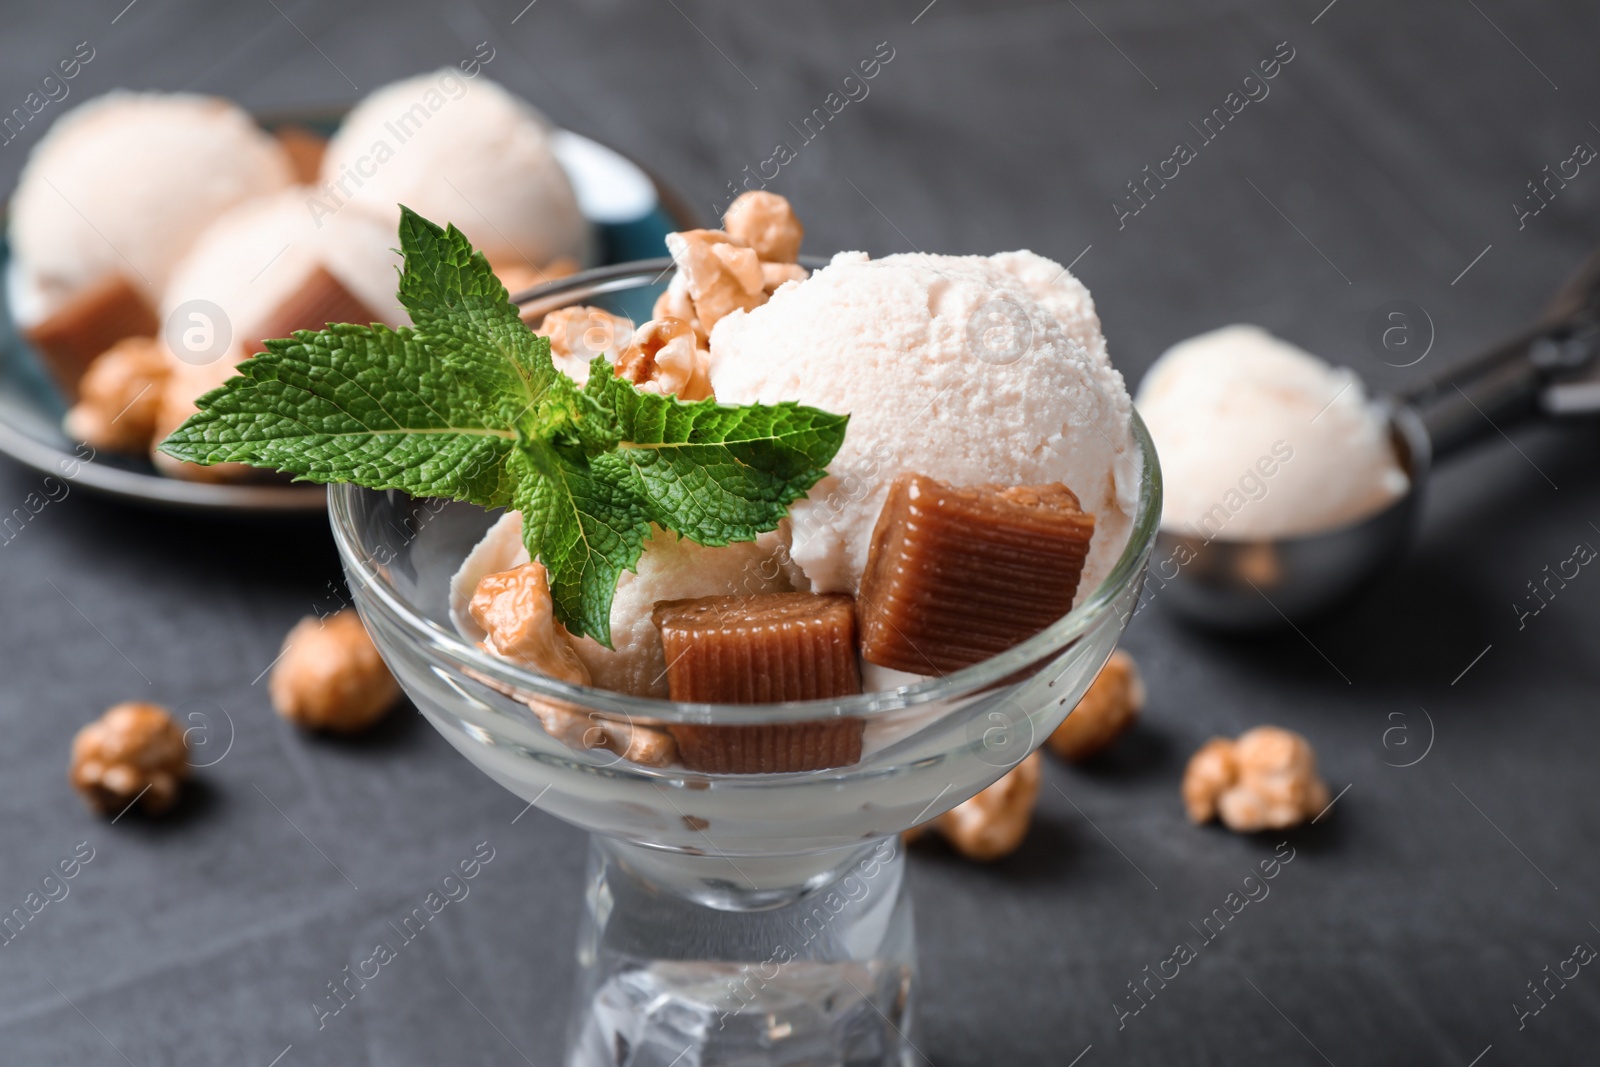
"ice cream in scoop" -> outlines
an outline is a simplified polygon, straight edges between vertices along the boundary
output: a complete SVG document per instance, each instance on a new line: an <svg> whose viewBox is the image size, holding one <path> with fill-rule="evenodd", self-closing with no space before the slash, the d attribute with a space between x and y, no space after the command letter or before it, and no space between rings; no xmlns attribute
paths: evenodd
<svg viewBox="0 0 1600 1067"><path fill-rule="evenodd" d="M1135 402L1161 454L1165 491L1162 527L1201 538L1231 540L1295 536L1337 528L1375 513L1404 494L1410 482L1398 463L1383 411L1369 400L1360 380L1349 370L1336 368L1255 326L1233 325L1191 338L1171 348L1151 367L1142 382Z"/></svg>

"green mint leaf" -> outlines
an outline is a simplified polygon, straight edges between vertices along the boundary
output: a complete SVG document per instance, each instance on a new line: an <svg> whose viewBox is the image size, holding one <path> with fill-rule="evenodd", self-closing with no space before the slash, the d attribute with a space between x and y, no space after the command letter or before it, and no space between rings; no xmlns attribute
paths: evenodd
<svg viewBox="0 0 1600 1067"><path fill-rule="evenodd" d="M591 460L540 443L518 448L510 464L517 481L516 506L524 513L524 539L531 557L542 560L547 570L556 614L571 634L591 637L611 648L610 615L617 582L623 570L634 570L651 529L625 471L612 453Z"/></svg>
<svg viewBox="0 0 1600 1067"><path fill-rule="evenodd" d="M772 405L728 406L709 400L686 403L669 396L645 393L617 377L600 357L592 367L585 391L613 416L620 439L614 454L636 477L643 509L650 520L706 546L753 540L758 534L775 529L791 505L826 474L826 467L842 443L849 418L788 402Z"/></svg>
<svg viewBox="0 0 1600 1067"><path fill-rule="evenodd" d="M408 329L344 324L266 342L267 351L239 365L238 375L197 401L200 410L162 443L162 450L178 459L204 464L235 462L292 473L302 479L323 482L354 482L374 489L400 489L415 495L458 498L492 508L511 504L513 487L505 465L515 446L516 431L495 416L496 406L477 380L439 364Z"/></svg>
<svg viewBox="0 0 1600 1067"><path fill-rule="evenodd" d="M587 409L575 384L554 367L547 338L533 333L522 320L486 259L453 225L442 228L402 205L399 235L404 264L397 293L423 343L441 360L480 380L487 391L497 395L500 418L538 438L575 423Z"/></svg>

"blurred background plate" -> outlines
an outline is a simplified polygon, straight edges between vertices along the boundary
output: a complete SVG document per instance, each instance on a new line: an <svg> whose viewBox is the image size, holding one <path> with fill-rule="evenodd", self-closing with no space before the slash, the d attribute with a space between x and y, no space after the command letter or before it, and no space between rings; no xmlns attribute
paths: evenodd
<svg viewBox="0 0 1600 1067"><path fill-rule="evenodd" d="M0 232L0 271L7 283L0 297L0 452L36 470L110 496L168 508L214 512L321 512L325 506L324 487L310 484L205 484L161 476L146 458L97 452L69 438L60 427L66 404L26 339L19 333L11 313L10 289L13 271L9 243ZM698 225L686 201L663 186L659 180L618 151L570 131L558 131L553 148L572 181L584 216L595 226L597 266L660 256L666 233ZM293 125L331 136L345 113L343 109L264 116L260 120L268 130Z"/></svg>

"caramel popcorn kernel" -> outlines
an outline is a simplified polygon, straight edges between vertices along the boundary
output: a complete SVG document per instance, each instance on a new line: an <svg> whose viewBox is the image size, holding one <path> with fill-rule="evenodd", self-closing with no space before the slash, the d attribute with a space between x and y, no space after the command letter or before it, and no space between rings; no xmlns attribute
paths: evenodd
<svg viewBox="0 0 1600 1067"><path fill-rule="evenodd" d="M531 668L557 680L579 685L590 684L589 672L572 647L566 631L556 620L545 566L535 561L508 570L487 575L480 580L469 604L470 615L485 631L484 647L493 654Z"/></svg>
<svg viewBox="0 0 1600 1067"><path fill-rule="evenodd" d="M1249 730L1234 741L1214 737L1191 758L1181 787L1190 819L1200 824L1217 815L1232 831L1243 832L1287 828L1319 814L1329 803L1329 790L1318 774L1314 753L1308 741L1299 734L1268 725Z"/></svg>
<svg viewBox="0 0 1600 1067"><path fill-rule="evenodd" d="M559 370L579 383L587 382L590 362L597 356L604 356L613 363L621 351L630 343L635 329L631 321L594 306L576 305L554 310L544 315L532 332L550 338L552 362Z"/></svg>
<svg viewBox="0 0 1600 1067"><path fill-rule="evenodd" d="M983 862L997 860L1015 851L1026 836L1039 792L1041 756L1035 751L1001 778L968 800L939 816L927 825L942 835L953 848L967 858Z"/></svg>
<svg viewBox="0 0 1600 1067"><path fill-rule="evenodd" d="M709 331L699 320L695 312L693 300L689 293L686 280L682 273L677 273L653 305L652 319L675 318L688 322L694 330L700 347L707 347Z"/></svg>
<svg viewBox="0 0 1600 1067"><path fill-rule="evenodd" d="M1218 797L1235 783L1238 773L1233 756L1234 741L1218 737L1209 740L1192 756L1186 768L1181 789L1188 816L1195 824L1202 824L1215 818Z"/></svg>
<svg viewBox="0 0 1600 1067"><path fill-rule="evenodd" d="M103 814L119 813L137 799L144 810L153 814L170 809L178 797L180 784L188 771L186 742L182 731L164 708L154 704L133 702L116 705L78 732L72 746L70 780L89 805Z"/></svg>
<svg viewBox="0 0 1600 1067"><path fill-rule="evenodd" d="M350 734L367 728L379 721L400 696L400 688L378 652L355 609L348 608L324 619L309 615L292 628L284 640L284 650L269 676L269 694L274 707L281 716L303 727Z"/></svg>
<svg viewBox="0 0 1600 1067"><path fill-rule="evenodd" d="M584 305L575 305L556 309L546 314L532 332L550 338L552 356L559 360L564 357L577 357L587 362L595 356L618 351L630 343L634 330L632 323L626 318L612 314L599 307Z"/></svg>
<svg viewBox="0 0 1600 1067"><path fill-rule="evenodd" d="M698 345L692 325L682 319L662 318L647 322L637 330L628 346L618 357L615 373L639 386L643 391L676 396L685 402L706 399L712 395L709 379L710 353Z"/></svg>
<svg viewBox="0 0 1600 1067"><path fill-rule="evenodd" d="M315 185L320 179L321 168L328 144L326 136L304 127L291 125L276 129L273 134L288 156L296 181L304 185Z"/></svg>
<svg viewBox="0 0 1600 1067"><path fill-rule="evenodd" d="M669 766L678 761L678 749L671 735L660 729L606 716L594 711L585 711L574 705L528 695L517 697L531 709L549 736L569 747L580 750L603 748L634 763L657 767Z"/></svg>
<svg viewBox="0 0 1600 1067"><path fill-rule="evenodd" d="M1107 747L1137 718L1145 700L1145 688L1132 657L1119 648L1111 656L1074 709L1048 739L1047 744L1057 755L1074 762L1086 759Z"/></svg>
<svg viewBox="0 0 1600 1067"><path fill-rule="evenodd" d="M65 417L64 429L75 439L107 451L138 453L150 448L163 398L163 387L171 366L160 342L152 338L130 337L118 342L92 361L78 385L78 400Z"/></svg>
<svg viewBox="0 0 1600 1067"><path fill-rule="evenodd" d="M666 241L670 252L683 278L702 329L709 333L723 317L735 310L749 310L765 302L764 280L759 259L754 249L718 230L692 230L667 235Z"/></svg>
<svg viewBox="0 0 1600 1067"><path fill-rule="evenodd" d="M798 258L804 230L788 200L780 195L753 189L742 194L731 203L723 218L725 232L753 248L761 261L769 263L794 264Z"/></svg>
<svg viewBox="0 0 1600 1067"><path fill-rule="evenodd" d="M810 275L807 270L797 264L763 262L761 266L765 293L770 297L778 288L790 281L803 281Z"/></svg>
<svg viewBox="0 0 1600 1067"><path fill-rule="evenodd" d="M573 649L567 631L556 619L545 566L536 561L481 578L469 604L469 612L486 634L482 647L491 653L555 679L577 685L590 685L589 671ZM635 763L651 766L668 766L677 760L677 745L665 731L587 711L573 704L515 691L512 695L529 707L551 737L577 750L604 748Z"/></svg>

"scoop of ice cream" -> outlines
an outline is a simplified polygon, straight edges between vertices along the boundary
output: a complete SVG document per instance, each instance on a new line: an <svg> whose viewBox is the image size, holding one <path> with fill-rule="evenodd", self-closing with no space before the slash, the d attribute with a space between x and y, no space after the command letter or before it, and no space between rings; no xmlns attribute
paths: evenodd
<svg viewBox="0 0 1600 1067"><path fill-rule="evenodd" d="M751 595L792 590L781 533L767 534L756 541L709 548L659 529L645 544L636 572L624 572L619 579L610 617L613 650L585 637L572 643L596 686L641 696L667 697L666 656L651 614L657 601L709 596ZM460 631L473 640L482 640L483 632L472 619L467 606L479 581L486 575L518 566L530 560L522 539L522 514L508 511L486 534L453 577L450 596L452 620Z"/></svg>
<svg viewBox="0 0 1600 1067"><path fill-rule="evenodd" d="M291 166L281 147L242 110L223 100L197 95L115 92L88 102L63 116L31 152L10 207L10 234L22 279L24 325L41 320L87 286L116 271L143 288L153 305L158 302L174 267L198 235L223 212L247 199L282 189L291 182Z"/></svg>
<svg viewBox="0 0 1600 1067"><path fill-rule="evenodd" d="M1163 527L1209 540L1291 536L1337 527L1376 512L1408 490L1408 478L1398 463L1382 412L1368 400L1359 378L1251 325L1234 325L1194 337L1172 347L1152 366L1141 383L1136 404L1153 437L1164 471Z"/></svg>
<svg viewBox="0 0 1600 1067"><path fill-rule="evenodd" d="M712 334L712 385L720 402L738 404L792 400L850 416L848 431L827 477L791 508L794 559L816 592L854 592L865 566L872 529L896 475L917 472L956 485L1065 483L1096 518L1096 530L1079 590L1079 598L1102 582L1125 544L1138 490L1139 460L1130 425L1131 406L1122 377L1110 364L1093 302L1084 286L1061 266L1027 251L988 257L897 255L874 261L859 253L843 253L807 280L778 289L769 302L749 312L737 311L718 323Z"/></svg>
<svg viewBox="0 0 1600 1067"><path fill-rule="evenodd" d="M163 322L188 300L207 300L223 310L235 341L253 343L260 339L259 331L283 302L321 265L381 320L394 325L409 321L395 296L401 258L392 249L396 243L393 229L370 213L355 210L318 219L308 207L317 193L308 187L292 187L277 194L243 203L213 221L174 270L160 304Z"/></svg>
<svg viewBox="0 0 1600 1067"><path fill-rule="evenodd" d="M454 223L496 265L524 262L537 267L567 255L581 260L589 234L570 182L552 151L550 126L538 110L482 76L470 80L448 68L390 84L375 91L350 113L327 148L318 195L321 217L331 218L352 202L377 210L393 229L401 203L440 225Z"/></svg>
<svg viewBox="0 0 1600 1067"><path fill-rule="evenodd" d="M238 361L252 355L264 332L276 336L282 332L274 322L278 309L299 290L321 266L380 321L395 325L409 321L394 296L400 257L391 250L394 232L372 214L354 210L317 222L306 207L314 191L302 186L242 203L213 221L174 270L159 307L169 341L188 350L168 356L170 372L164 383L156 427L158 441L194 412L194 399L226 382ZM247 474L247 469L227 464L207 467L179 463L157 450L151 458L165 473L217 479Z"/></svg>

